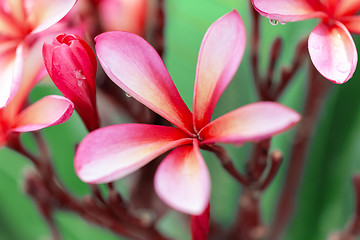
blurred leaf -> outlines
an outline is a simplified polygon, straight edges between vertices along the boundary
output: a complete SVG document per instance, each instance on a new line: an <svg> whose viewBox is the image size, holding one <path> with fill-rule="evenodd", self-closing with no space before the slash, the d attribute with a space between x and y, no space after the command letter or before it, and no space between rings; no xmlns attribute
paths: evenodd
<svg viewBox="0 0 360 240"><path fill-rule="evenodd" d="M0 161L0 233L0 239L23 240L30 240L37 239L48 236L49 233L46 224L43 219L39 214L36 207L28 196L24 193L23 186L23 176L25 172L31 168L31 164L25 159L9 149L3 148L0 151L1 158Z"/></svg>
<svg viewBox="0 0 360 240"><path fill-rule="evenodd" d="M72 214L74 213L62 212L56 212L55 217L56 223L61 233L63 240L80 240L84 239L89 240L97 240L101 239L112 240L121 240L125 238L123 238L115 235L111 232L95 225L90 224L86 222L77 215Z"/></svg>

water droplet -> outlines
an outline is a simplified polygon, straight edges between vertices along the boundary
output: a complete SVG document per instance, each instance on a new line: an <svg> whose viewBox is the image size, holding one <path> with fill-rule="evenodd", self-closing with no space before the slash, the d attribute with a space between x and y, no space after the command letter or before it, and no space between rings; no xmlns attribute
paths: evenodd
<svg viewBox="0 0 360 240"><path fill-rule="evenodd" d="M341 63L339 64L338 64L336 68L339 72L344 73L348 73L351 69L351 64L349 63Z"/></svg>
<svg viewBox="0 0 360 240"><path fill-rule="evenodd" d="M81 87L83 83L83 81L82 80L78 80L77 83L78 87Z"/></svg>
<svg viewBox="0 0 360 240"><path fill-rule="evenodd" d="M319 45L312 45L311 48L315 50L320 50L321 48L321 46Z"/></svg>
<svg viewBox="0 0 360 240"><path fill-rule="evenodd" d="M131 98L132 96L128 93L126 91L125 95L126 97Z"/></svg>
<svg viewBox="0 0 360 240"><path fill-rule="evenodd" d="M78 70L76 71L75 72L75 76L78 80L79 79L85 80L86 78L82 71L83 70Z"/></svg>
<svg viewBox="0 0 360 240"><path fill-rule="evenodd" d="M271 25L277 25L279 22L280 21L273 19L271 19L269 20Z"/></svg>

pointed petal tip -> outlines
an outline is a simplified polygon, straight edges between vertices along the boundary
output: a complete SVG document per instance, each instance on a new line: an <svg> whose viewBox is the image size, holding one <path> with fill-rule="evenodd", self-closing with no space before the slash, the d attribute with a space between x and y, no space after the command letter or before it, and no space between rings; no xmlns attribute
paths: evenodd
<svg viewBox="0 0 360 240"><path fill-rule="evenodd" d="M254 142L274 136L287 130L292 127L300 121L301 115L292 109L279 103L278 102L267 102L259 102L253 103L243 106L216 119L203 128L199 134L204 139L201 144L211 144L217 142L237 144L236 145L246 142Z"/></svg>
<svg viewBox="0 0 360 240"><path fill-rule="evenodd" d="M196 129L199 130L209 123L217 102L237 71L243 56L245 50L246 40L246 33L244 24L238 12L235 9L219 18L210 26L205 34L199 51L196 74L193 102L193 121Z"/></svg>
<svg viewBox="0 0 360 240"><path fill-rule="evenodd" d="M317 9L310 1L300 0L271 0L273 1L265 0L252 0L252 5L257 12L266 18L276 20L282 23L299 21L317 17L326 16L327 14L323 12L317 10Z"/></svg>
<svg viewBox="0 0 360 240"><path fill-rule="evenodd" d="M31 105L25 109L19 114L13 127L12 131L19 132L25 132L34 131L60 124L66 122L71 116L73 112L74 108L74 104L68 99L64 97L55 95L49 95L39 100Z"/></svg>
<svg viewBox="0 0 360 240"><path fill-rule="evenodd" d="M89 133L81 142L76 152L74 162L75 172L82 181L89 183L103 183L117 180L137 170L158 156L175 147L191 142L183 132L177 128L142 124L121 124L101 128Z"/></svg>
<svg viewBox="0 0 360 240"><path fill-rule="evenodd" d="M138 35L126 32L116 31L111 32L107 32L97 36L95 48L100 63L104 70L111 80L131 96L181 129L190 134L193 130L192 123L192 114L181 97L166 68L161 58L154 48L144 39Z"/></svg>

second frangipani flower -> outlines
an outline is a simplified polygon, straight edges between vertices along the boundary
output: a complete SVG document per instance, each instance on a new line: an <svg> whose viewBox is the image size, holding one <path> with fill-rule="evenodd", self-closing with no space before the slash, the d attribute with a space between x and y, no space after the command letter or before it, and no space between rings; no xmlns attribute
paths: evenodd
<svg viewBox="0 0 360 240"><path fill-rule="evenodd" d="M161 154L173 149L162 162L158 168L155 177L155 189L162 200L172 207L182 212L194 215L201 214L208 205L210 194L210 179L208 170L200 151L201 147L215 142L240 144L247 141L256 141L268 138L289 128L300 120L299 114L283 105L273 102L258 102L241 107L211 122L211 117L217 101L237 70L245 48L245 29L239 14L234 10L217 20L208 30L204 37L199 54L195 84L192 114L181 98L159 55L144 39L134 34L123 32L109 32L99 35L96 39L96 49L99 60L105 71L114 82L133 97L175 125L177 127L171 127L141 124L123 124L101 128L91 133L80 143L75 158L75 169L77 174L84 182L93 183L111 182L131 173L143 166Z"/></svg>
<svg viewBox="0 0 360 240"><path fill-rule="evenodd" d="M316 17L321 19L321 23L313 29L309 37L308 46L311 59L317 70L325 77L334 83L341 84L349 80L352 76L356 68L358 58L355 44L349 32L360 34L360 16L356 15L360 9L360 1L356 0L297 0L252 0L255 9L262 15L274 21L278 21L282 23L297 21Z"/></svg>
<svg viewBox="0 0 360 240"><path fill-rule="evenodd" d="M29 57L28 54L37 41L43 41L43 38L49 34L48 29L65 16L70 10L76 2L76 0L2 0L0 3L0 63L0 108L5 107L15 95L21 83L23 76L23 68L24 62ZM39 67L34 64L33 68L43 68L42 62Z"/></svg>

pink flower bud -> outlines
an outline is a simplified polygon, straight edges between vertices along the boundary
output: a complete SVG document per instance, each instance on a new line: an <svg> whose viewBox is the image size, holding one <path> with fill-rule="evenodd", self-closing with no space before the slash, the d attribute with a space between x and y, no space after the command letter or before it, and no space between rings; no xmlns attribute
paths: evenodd
<svg viewBox="0 0 360 240"><path fill-rule="evenodd" d="M61 92L75 104L75 108L89 131L96 130L99 126L99 119L96 104L96 89L95 84L96 68L97 66L95 54L89 45L82 39L78 36L70 34L59 34L54 40L52 44L45 43L43 46L43 56L46 68L50 76L57 87Z"/></svg>

